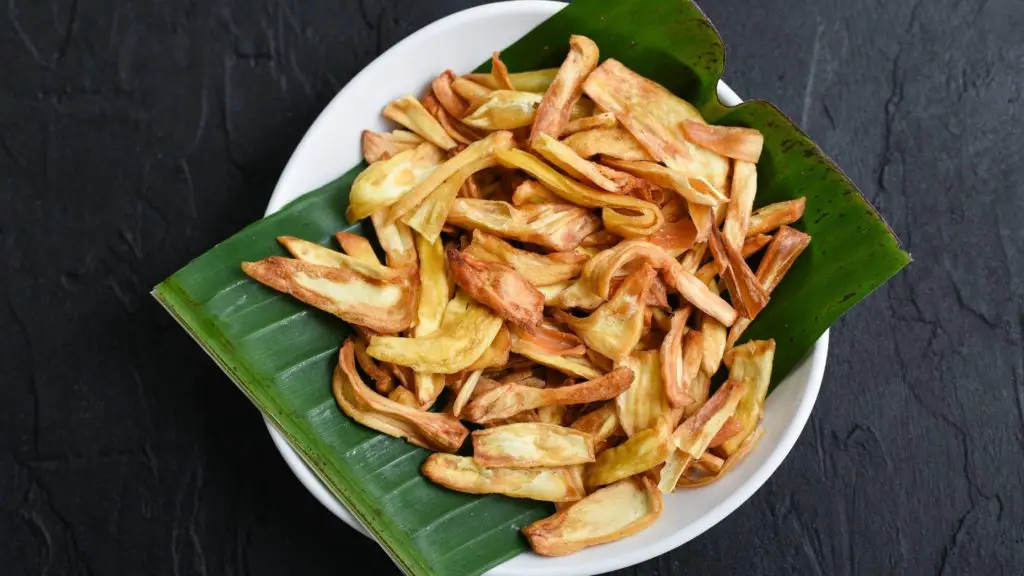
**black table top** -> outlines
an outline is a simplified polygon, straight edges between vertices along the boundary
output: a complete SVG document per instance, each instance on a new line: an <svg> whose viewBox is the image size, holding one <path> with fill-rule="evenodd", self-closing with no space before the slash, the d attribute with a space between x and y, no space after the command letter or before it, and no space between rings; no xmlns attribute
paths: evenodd
<svg viewBox="0 0 1024 576"><path fill-rule="evenodd" d="M275 451L257 412L148 294L153 285L210 246L261 216L277 176L307 126L348 79L394 42L439 17L475 3L471 0L134 2L10 0L0 21L0 272L3 300L0 310L0 564L6 574L266 574L395 573L385 555L327 512L298 484ZM768 483L726 520L684 547L621 574L1012 574L1024 567L1024 254L1024 112L1024 5L1018 0L775 1L708 0L703 5L729 45L726 79L742 96L769 99L789 114L839 163L892 225L916 260L912 265L834 326L826 376L817 406L795 449Z"/></svg>

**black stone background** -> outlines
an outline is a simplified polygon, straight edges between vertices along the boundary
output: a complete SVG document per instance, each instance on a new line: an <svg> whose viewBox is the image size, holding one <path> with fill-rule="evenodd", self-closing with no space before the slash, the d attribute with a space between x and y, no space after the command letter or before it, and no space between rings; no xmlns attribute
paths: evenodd
<svg viewBox="0 0 1024 576"><path fill-rule="evenodd" d="M0 8L0 396L0 572L7 574L280 574L395 573L384 554L326 512L295 480L273 448L257 412L147 294L152 286L198 254L261 215L277 176L306 128L340 87L382 51L415 30L474 1L209 0L205 1L6 0ZM1024 366L1021 359L1024 300L1021 91L1024 87L1024 4L1018 0L775 0L706 0L704 6L730 47L726 78L741 95L775 101L830 153L892 224L916 259L910 267L834 326L825 383L812 417L790 457L758 493L722 523L682 548L619 574L1018 574L1024 572Z"/></svg>

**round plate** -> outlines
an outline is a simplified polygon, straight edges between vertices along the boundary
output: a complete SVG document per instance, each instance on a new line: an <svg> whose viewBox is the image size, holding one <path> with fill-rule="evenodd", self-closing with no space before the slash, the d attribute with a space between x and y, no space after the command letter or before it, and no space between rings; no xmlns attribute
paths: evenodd
<svg viewBox="0 0 1024 576"><path fill-rule="evenodd" d="M464 73L489 58L492 51L509 45L564 6L562 2L522 1L485 5L458 12L417 31L374 60L340 91L309 129L291 157L278 182L267 208L268 216L301 195L331 181L361 161L360 134L363 129L389 130L380 114L386 102L405 94L420 94L438 72L448 68ZM829 332L825 333L805 360L778 387L767 400L763 437L757 447L729 474L710 486L677 492L666 497L664 514L653 526L625 540L590 548L564 558L545 558L526 552L489 571L488 576L578 576L602 573L639 563L675 548L711 528L749 498L777 468L794 445L811 412L820 387L826 361ZM274 443L297 478L326 508L363 535L368 532L328 490L268 419L267 425ZM726 105L738 105L742 100L722 82L718 87L718 96Z"/></svg>

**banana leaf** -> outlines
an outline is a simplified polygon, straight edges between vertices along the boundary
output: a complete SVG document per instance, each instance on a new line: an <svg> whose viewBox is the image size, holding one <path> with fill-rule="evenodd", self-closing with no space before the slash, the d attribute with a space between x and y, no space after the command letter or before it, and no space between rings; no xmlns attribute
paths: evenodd
<svg viewBox="0 0 1024 576"><path fill-rule="evenodd" d="M253 282L241 273L238 263L284 252L275 244L276 235L291 235L328 245L335 231L346 230L373 237L369 227L347 224L344 215L350 184L363 166L358 166L331 183L300 198L273 215L251 225L199 257L156 287L153 294L275 425L333 493L369 528L404 572L417 575L479 574L527 549L517 529L552 510L545 504L494 496L480 497L452 492L433 485L418 473L426 451L358 425L339 412L328 388L338 349L350 330L343 322ZM807 211L797 226L812 235L814 240L773 294L770 303L746 331L747 338L773 337L779 342L775 362L775 383L789 372L833 321L910 261L889 228L848 179L793 123L771 104L753 101L731 109L719 104L714 91L724 68L723 43L706 17L689 0L577 0L501 53L511 71L557 66L565 55L569 34L585 34L597 42L603 57L613 57L693 102L711 123L756 127L765 134L764 150L758 168L758 204L807 196Z"/></svg>

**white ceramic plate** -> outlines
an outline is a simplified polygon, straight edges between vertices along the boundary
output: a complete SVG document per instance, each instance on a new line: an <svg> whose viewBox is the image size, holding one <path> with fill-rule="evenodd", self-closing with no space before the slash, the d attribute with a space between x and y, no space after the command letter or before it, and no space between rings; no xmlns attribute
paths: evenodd
<svg viewBox="0 0 1024 576"><path fill-rule="evenodd" d="M352 79L322 112L297 147L282 174L269 203L266 214L273 213L292 200L335 179L361 160L360 133L363 129L389 130L380 113L386 102L406 94L419 94L439 72L449 67L459 73L469 71L488 58L493 50L508 46L565 5L559 2L533 0L490 4L457 12L418 31L389 49ZM828 335L826 331L810 354L767 400L764 438L742 463L721 480L707 487L674 493L667 498L664 514L653 526L632 537L561 558L544 558L527 552L489 571L488 576L572 576L598 574L633 565L672 550L714 526L749 498L776 469L794 445L809 416L819 390L826 362ZM331 494L268 419L267 425L274 442L296 477L324 506L353 528L366 535L366 529ZM737 105L742 100L722 82L717 93L724 104Z"/></svg>

